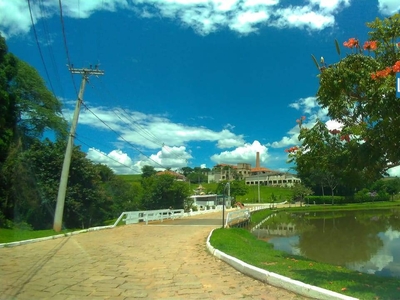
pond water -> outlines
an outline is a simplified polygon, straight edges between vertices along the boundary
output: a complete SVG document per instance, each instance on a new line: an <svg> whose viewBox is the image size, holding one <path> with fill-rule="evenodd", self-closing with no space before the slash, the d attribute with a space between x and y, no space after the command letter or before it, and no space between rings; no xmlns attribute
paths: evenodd
<svg viewBox="0 0 400 300"><path fill-rule="evenodd" d="M273 244L276 249L292 254L303 256L316 261L343 266L356 271L389 277L400 278L400 209L387 209L381 210L339 211L303 213L278 213L266 219L260 227L252 231L254 235Z"/></svg>

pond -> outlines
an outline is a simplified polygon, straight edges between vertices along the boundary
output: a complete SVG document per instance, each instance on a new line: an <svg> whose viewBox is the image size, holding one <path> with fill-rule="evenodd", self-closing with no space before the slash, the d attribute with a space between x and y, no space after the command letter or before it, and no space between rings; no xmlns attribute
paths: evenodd
<svg viewBox="0 0 400 300"><path fill-rule="evenodd" d="M313 260L346 267L360 272L389 277L400 278L400 209L386 209L380 210L338 211L302 213L290 213L284 212L275 214L266 219L260 227L251 231L259 238L273 244L276 249L292 254L299 255Z"/></svg>

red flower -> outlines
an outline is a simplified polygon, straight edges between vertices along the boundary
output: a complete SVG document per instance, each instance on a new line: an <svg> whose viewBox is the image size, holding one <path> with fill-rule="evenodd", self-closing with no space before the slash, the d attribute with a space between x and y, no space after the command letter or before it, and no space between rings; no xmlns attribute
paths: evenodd
<svg viewBox="0 0 400 300"><path fill-rule="evenodd" d="M342 135L340 138L341 141L344 141L349 142L350 140L350 136L348 135Z"/></svg>
<svg viewBox="0 0 400 300"><path fill-rule="evenodd" d="M349 40L343 43L344 46L349 48L353 48L359 45L359 41L358 40L354 38L350 38Z"/></svg>
<svg viewBox="0 0 400 300"><path fill-rule="evenodd" d="M307 117L303 116L302 115L301 120L305 120L306 118Z"/></svg>
<svg viewBox="0 0 400 300"><path fill-rule="evenodd" d="M390 67L388 67L382 70L377 71L376 73L372 73L371 75L371 79L375 80L379 78L384 78L391 74L394 70ZM396 68L399 67L400 69L400 63L397 67L397 63L395 64Z"/></svg>
<svg viewBox="0 0 400 300"><path fill-rule="evenodd" d="M290 149L285 149L285 152L290 153L294 152L300 149L296 146L293 147L289 148Z"/></svg>
<svg viewBox="0 0 400 300"><path fill-rule="evenodd" d="M364 47L364 51L365 50L373 51L377 49L377 41L366 41L364 44L363 49Z"/></svg>
<svg viewBox="0 0 400 300"><path fill-rule="evenodd" d="M393 67L392 68L393 72L400 72L400 61L397 61Z"/></svg>
<svg viewBox="0 0 400 300"><path fill-rule="evenodd" d="M340 134L340 130L336 129L332 129L334 130L330 130L329 132L334 135L338 134L339 132Z"/></svg>

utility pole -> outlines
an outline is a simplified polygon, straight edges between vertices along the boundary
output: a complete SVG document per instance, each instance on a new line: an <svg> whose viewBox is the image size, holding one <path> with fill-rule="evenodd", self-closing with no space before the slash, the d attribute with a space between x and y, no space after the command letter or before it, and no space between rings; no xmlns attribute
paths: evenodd
<svg viewBox="0 0 400 300"><path fill-rule="evenodd" d="M60 232L62 228L62 223L66 192L73 147L74 143L74 139L79 116L80 108L83 100L83 96L86 83L88 81L89 75L104 75L104 71L98 70L97 64L93 70L91 66L89 68L77 69L72 66L68 66L69 70L72 74L82 74L82 79L80 89L77 100L74 113L67 144L61 175L60 180L58 193L55 214L54 219L53 228L56 232Z"/></svg>

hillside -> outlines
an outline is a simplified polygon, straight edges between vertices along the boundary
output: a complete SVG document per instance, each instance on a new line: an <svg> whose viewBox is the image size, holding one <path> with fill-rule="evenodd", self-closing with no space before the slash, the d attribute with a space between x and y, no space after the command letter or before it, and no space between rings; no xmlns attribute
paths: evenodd
<svg viewBox="0 0 400 300"><path fill-rule="evenodd" d="M261 203L277 202L282 202L291 199L292 194L292 190L289 188L276 187L266 186L260 186L260 197ZM258 203L258 186L250 186L247 194L243 196L238 196L235 200L245 203ZM126 181L131 183L140 181L141 177L141 174L136 174L132 175L119 175L122 179ZM202 183L202 185L205 189L205 193L215 193L218 183ZM188 183L190 190L194 192L194 191L198 186L198 184L193 184Z"/></svg>

